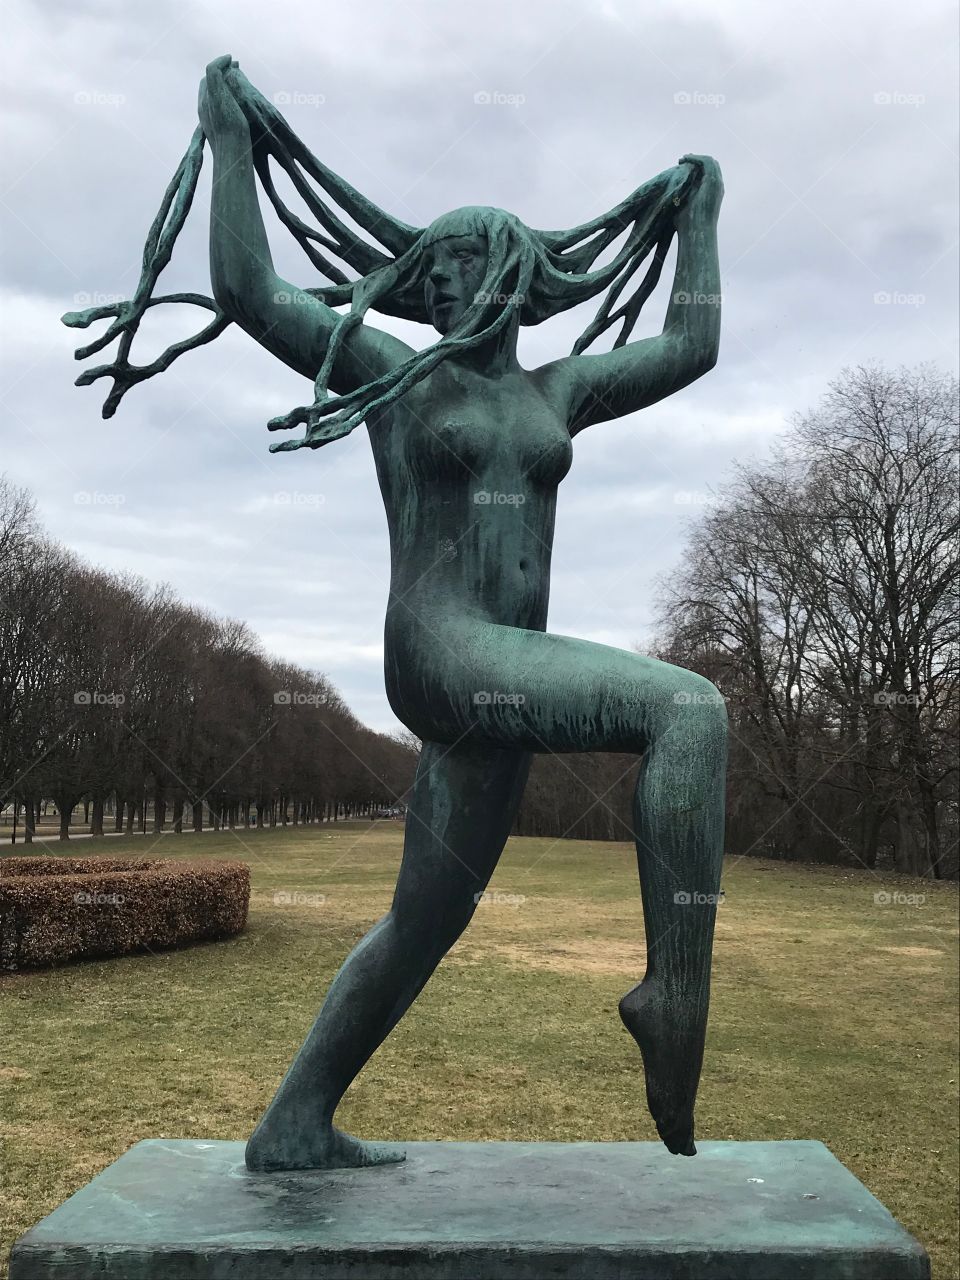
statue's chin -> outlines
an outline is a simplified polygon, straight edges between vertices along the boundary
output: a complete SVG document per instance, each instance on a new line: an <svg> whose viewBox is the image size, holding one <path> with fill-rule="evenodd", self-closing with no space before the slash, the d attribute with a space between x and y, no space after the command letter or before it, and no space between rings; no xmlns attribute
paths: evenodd
<svg viewBox="0 0 960 1280"><path fill-rule="evenodd" d="M441 319L441 314L434 312L431 318L432 327L440 334L444 336L450 332L455 328L462 318L463 311L456 313L445 311Z"/></svg>

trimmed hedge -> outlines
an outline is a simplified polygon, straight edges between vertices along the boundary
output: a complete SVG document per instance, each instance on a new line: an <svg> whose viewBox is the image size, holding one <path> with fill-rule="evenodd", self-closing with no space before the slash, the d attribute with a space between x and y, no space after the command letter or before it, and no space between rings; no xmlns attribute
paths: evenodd
<svg viewBox="0 0 960 1280"><path fill-rule="evenodd" d="M10 970L43 967L83 958L122 955L136 950L173 948L198 941L226 938L245 929L250 891L250 869L242 862L116 859L102 857L65 858L37 856L0 858L0 967Z"/></svg>

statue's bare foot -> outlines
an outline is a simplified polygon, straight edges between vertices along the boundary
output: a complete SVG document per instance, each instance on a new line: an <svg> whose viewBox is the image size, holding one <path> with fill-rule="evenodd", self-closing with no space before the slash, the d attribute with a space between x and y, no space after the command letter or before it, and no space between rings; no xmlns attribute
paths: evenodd
<svg viewBox="0 0 960 1280"><path fill-rule="evenodd" d="M620 1000L619 1009L621 1019L639 1046L643 1058L648 1107L662 1141L672 1153L690 1156L697 1155L694 1140L694 1104L702 1063L705 1035L706 1009L700 1018L697 1010L686 1011L665 1000L660 985L653 979L648 978Z"/></svg>
<svg viewBox="0 0 960 1280"><path fill-rule="evenodd" d="M352 1168L402 1162L405 1158L405 1151L397 1145L365 1142L328 1125L311 1130L301 1129L285 1134L275 1133L273 1124L264 1119L247 1142L245 1153L246 1167L252 1171L273 1171L319 1169Z"/></svg>

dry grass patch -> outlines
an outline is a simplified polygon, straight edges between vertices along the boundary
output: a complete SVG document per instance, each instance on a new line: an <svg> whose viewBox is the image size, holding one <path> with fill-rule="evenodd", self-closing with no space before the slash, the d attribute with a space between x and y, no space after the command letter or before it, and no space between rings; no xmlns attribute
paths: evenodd
<svg viewBox="0 0 960 1280"><path fill-rule="evenodd" d="M163 838L151 854L241 858L252 867L253 887L247 931L225 942L152 956L131 956L0 978L6 1025L0 1107L10 1119L5 1162L7 1244L136 1141L143 1137L246 1138L313 1020L331 978L350 947L390 905L403 834L395 824L344 824L340 827ZM698 1135L704 1139L821 1139L929 1248L939 1280L957 1280L956 885L904 884L902 889L927 895L923 905L876 905L875 892L892 887L865 873L785 866L745 859L727 864L718 928L710 1035L698 1107ZM340 1119L361 1136L388 1139L653 1140L638 1051L616 1016L617 999L642 975L643 929L633 850L625 845L519 839L509 843L491 890L525 899L518 906L485 901L466 935L345 1098ZM141 842L108 841L111 852L152 852Z"/></svg>

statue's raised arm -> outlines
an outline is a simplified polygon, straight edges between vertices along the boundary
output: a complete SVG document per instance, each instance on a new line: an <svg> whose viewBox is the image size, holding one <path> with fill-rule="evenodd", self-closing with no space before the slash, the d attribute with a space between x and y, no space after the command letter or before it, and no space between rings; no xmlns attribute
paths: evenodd
<svg viewBox="0 0 960 1280"><path fill-rule="evenodd" d="M717 241L717 222L724 189L718 164L710 156L682 156L679 165L691 165L698 171L699 181L692 195L678 211L676 221L678 244L675 277L662 334L617 346L612 352L589 355L572 355L554 363L555 376L567 385L570 434L575 434L587 426L623 416L646 407L676 392L713 368L718 357L721 321L721 296Z"/></svg>
<svg viewBox="0 0 960 1280"><path fill-rule="evenodd" d="M322 367L340 316L327 303L277 275L274 267L258 199L251 127L261 136L270 131L272 109L240 72L228 54L211 62L200 85L198 109L201 127L212 151L213 161L210 237L210 271L214 299L223 312L266 349L312 381ZM340 395L351 392L377 378L413 355L412 349L393 336L364 324L355 327L345 338L331 364L329 386ZM253 126L238 102L233 85L247 104Z"/></svg>

